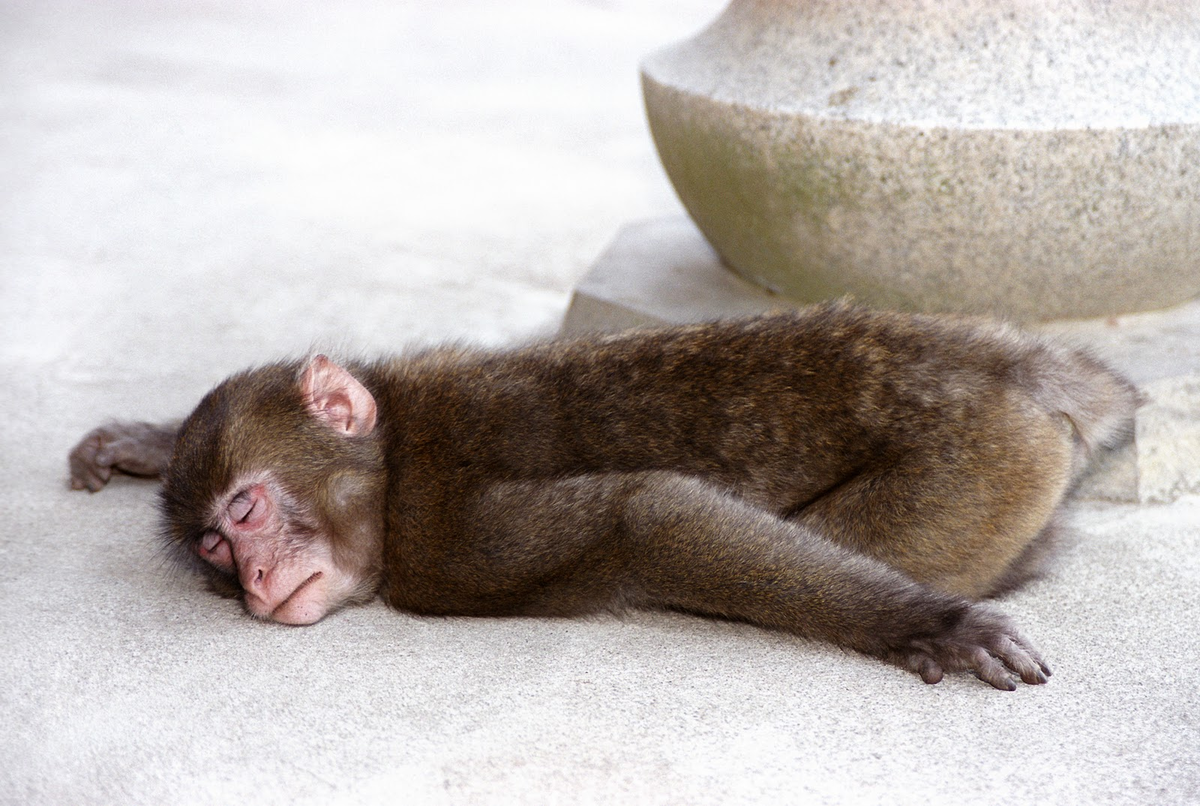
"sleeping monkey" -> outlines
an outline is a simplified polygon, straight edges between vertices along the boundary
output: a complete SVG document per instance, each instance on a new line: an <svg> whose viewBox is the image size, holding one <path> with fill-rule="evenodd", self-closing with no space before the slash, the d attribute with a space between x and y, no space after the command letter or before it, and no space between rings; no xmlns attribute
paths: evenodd
<svg viewBox="0 0 1200 806"><path fill-rule="evenodd" d="M1010 589L1035 574L1054 535L1056 511L1094 454L1126 436L1139 395L1131 385L1089 356L1003 325L979 320L876 312L841 302L758 318L544 342L500 352L449 347L341 366L321 355L237 373L208 393L182 425L120 423L92 430L70 454L72 487L98 491L115 471L160 477L163 535L221 593L242 598L252 616L290 624L311 624L339 607L382 597L395 608L422 614L559 616L630 607L663 608L746 622L834 643L909 669L934 684L948 671L968 671L999 689L1045 682L1050 669L1006 618L978 601Z"/></svg>

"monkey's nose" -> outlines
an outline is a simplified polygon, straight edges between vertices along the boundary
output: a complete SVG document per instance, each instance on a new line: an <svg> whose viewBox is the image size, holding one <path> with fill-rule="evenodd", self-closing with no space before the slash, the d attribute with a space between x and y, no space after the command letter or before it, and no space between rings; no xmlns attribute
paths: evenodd
<svg viewBox="0 0 1200 806"><path fill-rule="evenodd" d="M259 618L274 620L273 612L280 603L277 597L272 597L267 583L267 574L265 569L257 569L249 573L242 575L242 585L244 592L244 603L247 610L253 615Z"/></svg>
<svg viewBox="0 0 1200 806"><path fill-rule="evenodd" d="M244 590L248 595L252 595L261 600L268 600L267 569L258 564L249 564L240 570L240 581Z"/></svg>

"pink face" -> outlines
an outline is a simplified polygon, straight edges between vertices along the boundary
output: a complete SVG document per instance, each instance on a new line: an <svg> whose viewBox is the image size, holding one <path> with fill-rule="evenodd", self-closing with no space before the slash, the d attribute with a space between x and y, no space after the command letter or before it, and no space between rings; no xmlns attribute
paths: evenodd
<svg viewBox="0 0 1200 806"><path fill-rule="evenodd" d="M355 589L355 579L337 566L332 559L329 537L290 521L288 513L298 511L289 501L287 495L268 475L233 485L231 493L219 502L213 520L215 527L204 534L196 549L200 558L224 572L235 575L243 588L246 607L254 616L287 624L302 625L316 622L343 602Z"/></svg>

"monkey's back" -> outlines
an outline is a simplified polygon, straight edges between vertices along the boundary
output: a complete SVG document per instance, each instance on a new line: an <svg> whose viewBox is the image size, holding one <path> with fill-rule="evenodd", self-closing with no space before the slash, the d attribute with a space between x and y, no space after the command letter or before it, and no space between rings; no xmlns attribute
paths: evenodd
<svg viewBox="0 0 1200 806"><path fill-rule="evenodd" d="M1049 410L1044 400L1096 396L1089 386L1119 387L1121 382L1083 357L1003 326L954 319L888 314L839 303L751 319L547 342L501 352L443 348L373 366L366 379L379 398L391 454L408 457L397 481L410 490L429 479L456 489L486 480L548 478L587 473L668 469L705 477L779 513L793 510L867 466L892 463L919 447L955 468L971 462L963 449L981 439L1019 444L1028 436L1020 420L1027 415L1068 421L1069 413ZM1007 468L966 466L963 471L996 474ZM1012 461L1023 464L1026 450L1017 450Z"/></svg>

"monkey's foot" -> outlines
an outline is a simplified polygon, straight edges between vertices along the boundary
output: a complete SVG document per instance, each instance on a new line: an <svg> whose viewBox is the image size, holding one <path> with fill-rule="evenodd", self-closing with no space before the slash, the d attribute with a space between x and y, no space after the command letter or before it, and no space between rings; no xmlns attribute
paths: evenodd
<svg viewBox="0 0 1200 806"><path fill-rule="evenodd" d="M972 605L956 625L940 635L915 639L907 646L892 651L887 660L916 673L928 684L940 682L945 672L969 671L985 682L1000 690L1016 690L1016 677L1028 685L1045 684L1052 673L1038 652L1018 631L1007 617L979 605Z"/></svg>

